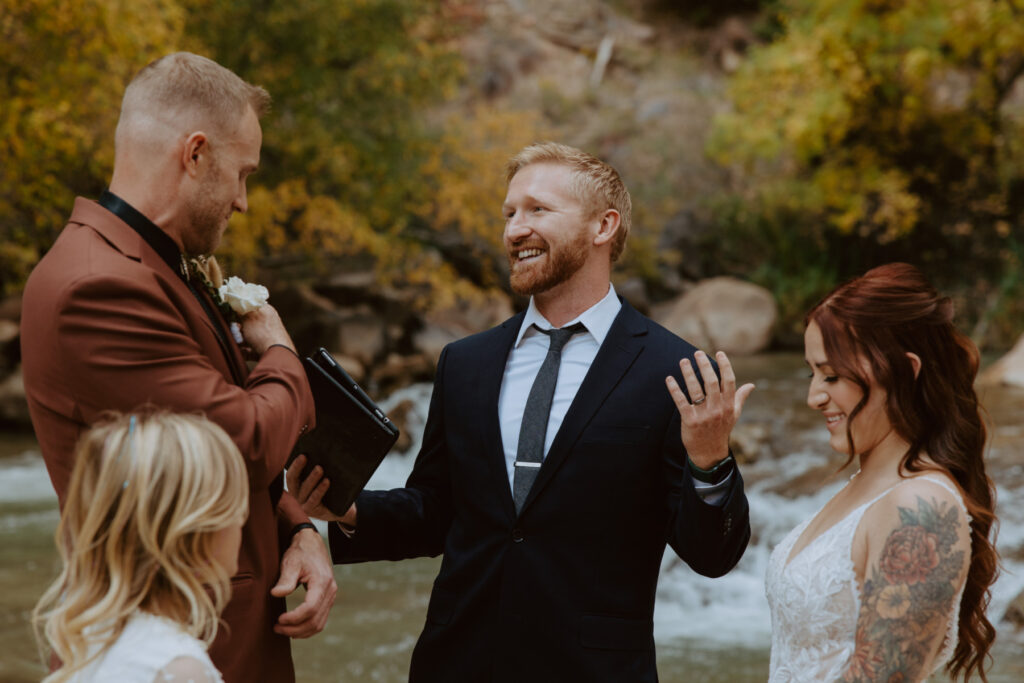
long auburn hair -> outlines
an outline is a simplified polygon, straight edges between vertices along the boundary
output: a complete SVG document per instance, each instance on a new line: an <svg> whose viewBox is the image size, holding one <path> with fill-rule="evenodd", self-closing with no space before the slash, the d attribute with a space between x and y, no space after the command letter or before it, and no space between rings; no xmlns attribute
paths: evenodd
<svg viewBox="0 0 1024 683"><path fill-rule="evenodd" d="M87 431L77 444L69 492L55 536L64 568L37 604L32 617L40 642L43 634L62 664L43 683L65 682L98 658L115 642L136 610L178 621L186 632L210 644L218 631L219 615L230 597L230 575L215 559L215 532L243 523L248 513L248 479L243 458L224 430L201 416L151 412L140 414L108 416L107 421Z"/></svg>
<svg viewBox="0 0 1024 683"><path fill-rule="evenodd" d="M847 439L851 450L847 465L857 454L849 425L870 398L870 380L860 362L865 359L876 382L886 393L886 414L895 431L911 445L900 462L901 471L916 472L938 468L956 480L971 518L971 559L960 606L957 647L946 668L953 679L962 673L966 681L975 669L985 682L985 660L996 633L986 614L992 584L998 572L998 558L994 545L994 486L985 471L983 455L987 432L973 384L980 364L977 347L953 325L953 305L949 298L941 296L916 267L901 262L877 267L837 288L809 311L804 322L819 325L829 361L837 373L854 381L863 391L863 397L848 416ZM917 378L907 352L920 356L921 366ZM934 466L924 460L926 455Z"/></svg>

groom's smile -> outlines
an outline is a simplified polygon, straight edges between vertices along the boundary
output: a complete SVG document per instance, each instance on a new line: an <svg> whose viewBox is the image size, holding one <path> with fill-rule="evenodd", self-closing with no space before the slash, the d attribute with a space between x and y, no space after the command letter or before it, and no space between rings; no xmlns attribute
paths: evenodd
<svg viewBox="0 0 1024 683"><path fill-rule="evenodd" d="M514 258L520 262L527 261L539 256L544 253L544 250L539 248L533 247L535 248L521 249L514 252Z"/></svg>
<svg viewBox="0 0 1024 683"><path fill-rule="evenodd" d="M504 239L510 266L510 283L512 290L521 295L531 295L546 291L572 278L586 262L591 252L585 208L572 187L573 171L563 165L548 163L537 163L526 167L517 173L510 182L503 208L505 219Z"/></svg>

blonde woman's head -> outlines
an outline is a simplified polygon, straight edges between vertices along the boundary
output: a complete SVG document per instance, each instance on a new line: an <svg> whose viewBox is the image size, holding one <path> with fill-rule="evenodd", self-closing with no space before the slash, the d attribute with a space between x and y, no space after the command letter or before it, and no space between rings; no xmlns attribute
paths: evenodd
<svg viewBox="0 0 1024 683"><path fill-rule="evenodd" d="M209 643L217 632L219 616L229 598L231 573L235 573L240 532L248 512L249 485L244 462L236 446L222 429L202 416L151 412L112 416L85 433L79 441L69 491L57 531L57 543L63 563L63 571L36 607L35 619L64 666L46 681L60 681L90 661L90 649L98 644L100 653L120 635L128 618L138 609L179 621L187 632Z"/></svg>

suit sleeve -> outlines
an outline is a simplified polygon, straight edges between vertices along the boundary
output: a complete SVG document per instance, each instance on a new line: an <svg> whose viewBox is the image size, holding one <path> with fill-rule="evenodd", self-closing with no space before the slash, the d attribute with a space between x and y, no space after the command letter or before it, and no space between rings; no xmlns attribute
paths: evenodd
<svg viewBox="0 0 1024 683"><path fill-rule="evenodd" d="M336 564L378 560L398 560L416 557L435 556L442 552L453 515L448 451L445 437L444 376L448 351L446 347L439 360L421 450L405 487L388 491L364 491L357 498L357 524L355 533L349 538L332 523L329 533L332 555Z"/></svg>
<svg viewBox="0 0 1024 683"><path fill-rule="evenodd" d="M181 314L156 284L141 283L125 277L100 276L78 281L60 297L56 314L58 338L68 340L61 350L60 365L76 370L65 372L61 380L85 423L94 421L104 409L132 410L149 403L179 412L200 412L226 430L245 458L253 487L265 487L282 472L287 458L301 430L315 419L312 396L300 360L286 348L272 347L265 352L242 387L226 381L196 341Z"/></svg>
<svg viewBox="0 0 1024 683"><path fill-rule="evenodd" d="M680 418L676 412L663 439L663 460L669 488L668 494L669 522L667 541L677 555L699 574L710 577L722 576L733 568L742 556L750 537L749 510L738 466L732 473L731 484L722 502L715 504L708 504L697 494L687 460L687 454L680 441Z"/></svg>

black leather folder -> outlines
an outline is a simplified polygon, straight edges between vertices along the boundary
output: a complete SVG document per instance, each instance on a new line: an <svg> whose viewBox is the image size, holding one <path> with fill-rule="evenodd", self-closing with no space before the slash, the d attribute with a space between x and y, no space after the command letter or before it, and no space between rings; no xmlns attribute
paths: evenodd
<svg viewBox="0 0 1024 683"><path fill-rule="evenodd" d="M302 473L302 479L318 464L331 482L323 502L334 514L343 515L370 478L399 436L399 431L380 409L324 348L303 360L315 402L316 427L299 439L288 460L288 467L299 454L306 454L308 462Z"/></svg>

